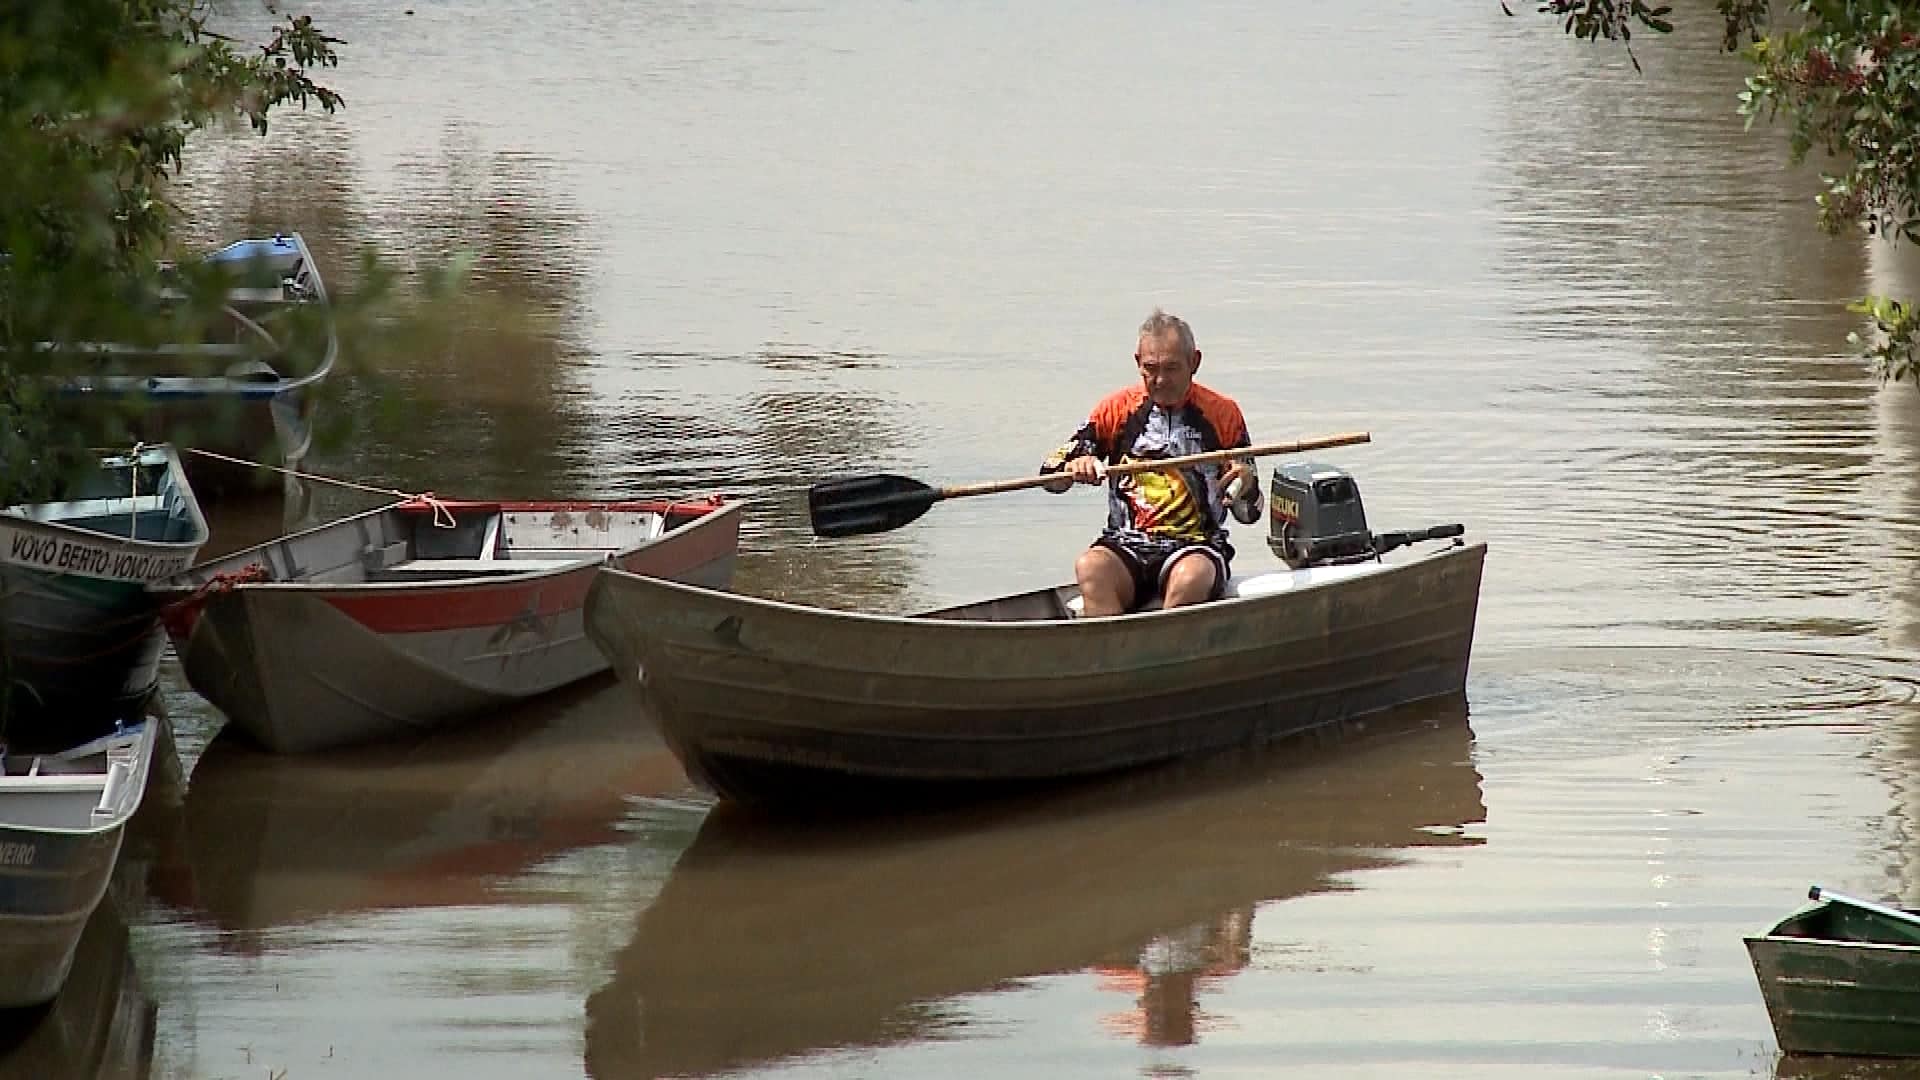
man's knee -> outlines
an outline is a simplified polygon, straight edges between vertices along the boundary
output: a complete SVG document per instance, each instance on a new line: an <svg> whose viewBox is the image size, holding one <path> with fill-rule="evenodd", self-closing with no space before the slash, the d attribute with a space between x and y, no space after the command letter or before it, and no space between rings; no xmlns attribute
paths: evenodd
<svg viewBox="0 0 1920 1080"><path fill-rule="evenodd" d="M1125 562L1115 552L1095 545L1083 552L1075 563L1076 577L1083 597L1108 600L1122 608L1132 602L1134 591L1133 578Z"/></svg>
<svg viewBox="0 0 1920 1080"><path fill-rule="evenodd" d="M1120 557L1108 549L1098 546L1089 548L1080 555L1076 563L1076 576L1083 587L1090 584L1108 586L1131 585L1131 577L1125 564Z"/></svg>
<svg viewBox="0 0 1920 1080"><path fill-rule="evenodd" d="M1213 559L1196 551L1179 557L1168 570L1163 603L1167 607L1204 602L1213 599L1222 583L1218 567Z"/></svg>

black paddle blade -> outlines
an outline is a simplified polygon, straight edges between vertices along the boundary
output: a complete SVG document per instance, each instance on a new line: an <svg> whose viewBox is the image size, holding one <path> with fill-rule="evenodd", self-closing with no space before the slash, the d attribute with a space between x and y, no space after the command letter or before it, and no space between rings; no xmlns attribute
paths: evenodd
<svg viewBox="0 0 1920 1080"><path fill-rule="evenodd" d="M840 537L889 531L914 521L925 513L941 496L940 491L905 476L879 474L817 483L809 489L808 502L812 529L817 536Z"/></svg>

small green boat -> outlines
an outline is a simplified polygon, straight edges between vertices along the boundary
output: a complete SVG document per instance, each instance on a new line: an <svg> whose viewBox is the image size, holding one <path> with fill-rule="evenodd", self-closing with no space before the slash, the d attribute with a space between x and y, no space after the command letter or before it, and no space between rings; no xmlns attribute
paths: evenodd
<svg viewBox="0 0 1920 1080"><path fill-rule="evenodd" d="M1920 1057L1920 913L1847 897L1815 886L1808 892L1814 903L1787 916L1762 935L1744 938L1780 1048L1786 1053L1875 1057Z"/></svg>
<svg viewBox="0 0 1920 1080"><path fill-rule="evenodd" d="M159 627L160 599L147 586L187 569L208 539L208 528L174 448L163 444L125 453L102 453L93 467L71 478L53 501L0 507L0 694L5 696L0 725L16 748L24 744L69 746L109 731L130 717L155 686L165 638Z"/></svg>

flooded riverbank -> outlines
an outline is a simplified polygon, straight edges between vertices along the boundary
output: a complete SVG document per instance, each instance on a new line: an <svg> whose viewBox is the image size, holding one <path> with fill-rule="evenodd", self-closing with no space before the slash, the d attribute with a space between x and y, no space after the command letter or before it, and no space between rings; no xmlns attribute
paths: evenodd
<svg viewBox="0 0 1920 1080"><path fill-rule="evenodd" d="M1326 456L1357 476L1376 530L1459 521L1490 544L1466 715L1436 715L1401 737L922 820L812 830L716 814L617 687L599 682L449 739L308 760L273 760L237 744L171 670L179 776L130 837L125 950L153 1035L133 1056L153 1075L770 1076L997 1075L1590 1077L1832 1075L1779 1059L1740 938L1790 910L1814 881L1860 896L1917 900L1915 651L1920 651L1920 392L1878 385L1846 351L1847 298L1920 280L1902 258L1817 231L1812 173L1788 171L1778 132L1743 133L1733 111L1741 63L1715 54L1710 11L1639 51L1646 73L1527 17L1406 2L1362 10L1210 3L1172 13L1080 4L952 9L759 3L574 10L505 0L403 8L349 0L322 13L345 41L340 117L290 116L270 140L207 138L180 190L198 236L292 227L341 266L366 244L401 259L471 249L477 286L516 314L509 327L480 321L335 392L311 470L386 487L464 497L753 496L736 587L815 604L899 612L1059 583L1102 517L1096 496L1031 492L951 502L897 533L831 542L809 536L800 492L815 478L883 469L952 484L1024 475L1130 372L1134 327L1157 304L1193 322L1208 384L1239 399L1256 441L1367 429L1373 443ZM287 510L225 508L213 524L227 547L276 533ZM365 504L321 485L292 515L307 520ZM1239 530L1236 570L1277 566L1255 529Z"/></svg>

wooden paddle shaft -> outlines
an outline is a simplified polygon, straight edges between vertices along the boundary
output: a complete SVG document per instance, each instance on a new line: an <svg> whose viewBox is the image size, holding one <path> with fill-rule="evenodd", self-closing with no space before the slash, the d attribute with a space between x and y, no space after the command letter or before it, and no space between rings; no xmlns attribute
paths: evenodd
<svg viewBox="0 0 1920 1080"><path fill-rule="evenodd" d="M1281 443L1262 444L1165 459L1141 461L1107 466L1106 475L1124 475L1257 457L1294 453L1325 448L1370 443L1370 433L1354 432ZM1011 480L941 488L935 497L942 499L993 494L1042 486L1060 481L1065 473L1051 473Z"/></svg>

